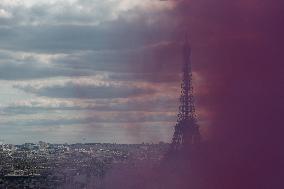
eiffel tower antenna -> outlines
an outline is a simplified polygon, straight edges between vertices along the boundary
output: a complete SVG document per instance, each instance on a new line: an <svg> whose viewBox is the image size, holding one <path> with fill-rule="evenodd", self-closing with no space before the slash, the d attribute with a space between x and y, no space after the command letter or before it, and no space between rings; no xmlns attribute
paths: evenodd
<svg viewBox="0 0 284 189"><path fill-rule="evenodd" d="M194 99L193 90L192 73L191 60L191 50L188 39L186 34L186 39L183 45L183 60L184 62L182 70L182 74L181 93L179 101L180 101L179 110L177 118L177 122L175 126L175 129L171 145L171 151L177 151L185 148L189 148L193 145L200 142L200 138L199 127L197 123L197 119L195 111Z"/></svg>

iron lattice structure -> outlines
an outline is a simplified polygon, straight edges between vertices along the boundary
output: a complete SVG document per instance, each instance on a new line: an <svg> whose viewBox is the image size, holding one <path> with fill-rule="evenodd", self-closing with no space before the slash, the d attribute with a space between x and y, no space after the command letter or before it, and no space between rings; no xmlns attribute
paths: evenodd
<svg viewBox="0 0 284 189"><path fill-rule="evenodd" d="M179 101L180 101L179 110L177 121L171 145L171 150L175 151L184 148L190 148L192 145L200 142L200 138L199 127L197 123L197 117L195 111L194 99L193 90L192 73L191 64L191 49L187 40L186 41L183 47L183 59L184 63L183 67L182 72L181 95Z"/></svg>

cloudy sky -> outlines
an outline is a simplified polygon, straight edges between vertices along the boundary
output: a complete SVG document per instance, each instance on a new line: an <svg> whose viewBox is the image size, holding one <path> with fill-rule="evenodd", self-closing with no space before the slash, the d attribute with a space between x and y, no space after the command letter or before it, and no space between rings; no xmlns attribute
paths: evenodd
<svg viewBox="0 0 284 189"><path fill-rule="evenodd" d="M280 89L281 83L267 81L274 78L278 82L281 74L272 74L282 69L275 69L283 53L283 1L277 0L273 3L268 0L241 0L232 2L227 0L176 0L170 1L147 0L0 0L0 139L8 143L35 142L41 140L52 142L111 142L128 143L170 141L176 119L180 84L179 75L181 67L181 45L187 32L192 49L192 56L196 103L198 116L203 136L227 139L236 137L235 133L240 132L245 139L249 135L241 132L255 125L264 130L264 121L242 127L238 123L244 119L259 118L265 106L263 98L274 100ZM245 120L244 123L249 123L253 120ZM278 105L278 101L269 104ZM256 131L252 127L249 131Z"/></svg>
<svg viewBox="0 0 284 189"><path fill-rule="evenodd" d="M172 1L145 0L141 1L125 0L24 0L0 0L0 126L1 130L0 139L8 143L35 142L41 140L52 142L107 142L128 143L170 141L176 119L178 104L181 41L175 34L183 30L177 30L180 20L176 10L178 5ZM195 72L196 81L203 82L202 76Z"/></svg>

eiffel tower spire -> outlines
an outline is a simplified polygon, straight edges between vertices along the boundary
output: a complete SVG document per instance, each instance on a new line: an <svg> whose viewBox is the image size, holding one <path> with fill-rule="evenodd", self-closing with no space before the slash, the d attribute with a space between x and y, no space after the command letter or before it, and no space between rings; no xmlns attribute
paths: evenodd
<svg viewBox="0 0 284 189"><path fill-rule="evenodd" d="M172 140L171 146L171 150L176 151L185 148L191 148L192 145L198 143L200 139L199 127L197 124L197 119L195 111L194 99L193 90L192 73L191 62L191 49L187 38L183 46L183 59L184 63L182 71L181 95L179 100L180 102L178 115L177 122L175 126L175 131Z"/></svg>

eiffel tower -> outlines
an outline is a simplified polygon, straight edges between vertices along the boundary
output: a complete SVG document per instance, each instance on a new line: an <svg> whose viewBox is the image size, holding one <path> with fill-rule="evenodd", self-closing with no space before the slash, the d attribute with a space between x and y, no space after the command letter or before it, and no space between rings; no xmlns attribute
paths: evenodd
<svg viewBox="0 0 284 189"><path fill-rule="evenodd" d="M175 124L175 129L170 149L171 152L184 151L191 150L194 145L200 142L200 137L199 126L197 123L197 119L195 111L194 99L193 90L192 73L191 62L191 49L187 39L183 46L183 59L184 63L182 71L182 77L180 101L178 116L176 126Z"/></svg>

